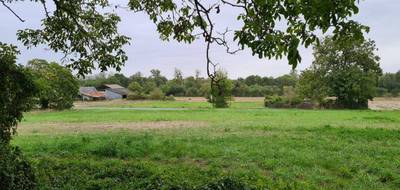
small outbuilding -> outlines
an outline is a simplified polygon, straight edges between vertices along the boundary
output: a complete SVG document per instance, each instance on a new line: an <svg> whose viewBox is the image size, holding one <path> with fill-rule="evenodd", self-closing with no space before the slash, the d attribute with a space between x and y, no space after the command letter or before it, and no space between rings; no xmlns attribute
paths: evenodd
<svg viewBox="0 0 400 190"><path fill-rule="evenodd" d="M91 101L102 100L106 99L105 94L105 92L97 91L98 90L94 87L80 87L79 90L79 97L84 101Z"/></svg>
<svg viewBox="0 0 400 190"><path fill-rule="evenodd" d="M105 93L105 98L109 100L116 99L123 99L127 98L128 92L129 92L128 89L125 88L119 85L115 84L104 84L103 86Z"/></svg>

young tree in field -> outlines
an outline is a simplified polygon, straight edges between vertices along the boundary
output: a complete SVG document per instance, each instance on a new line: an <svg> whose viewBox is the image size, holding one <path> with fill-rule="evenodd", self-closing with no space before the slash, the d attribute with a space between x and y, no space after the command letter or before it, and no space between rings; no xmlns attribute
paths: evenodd
<svg viewBox="0 0 400 190"><path fill-rule="evenodd" d="M229 107L229 102L232 98L232 93L233 85L231 80L227 77L227 73L225 71L219 70L216 74L215 83L216 85L211 85L210 94L209 98L208 96L208 101L214 105L214 107L219 108L225 108Z"/></svg>
<svg viewBox="0 0 400 190"><path fill-rule="evenodd" d="M303 72L300 84L302 84L300 88L303 92L303 94L311 98L315 97L315 90L323 94L327 94L337 97L336 101L338 105L347 108L368 108L368 100L372 100L375 95L378 79L382 72L379 63L380 58L374 53L377 50L374 42L370 40L360 40L348 38L347 40L340 41L336 41L332 38L328 37L319 45L315 46L314 51L314 55L315 59L310 70Z"/></svg>
<svg viewBox="0 0 400 190"><path fill-rule="evenodd" d="M64 109L68 109L72 107L74 99L77 96L79 87L78 82L73 75L70 70L56 63L48 63L46 60L35 59L28 62L28 67L34 75L34 79L35 83L39 90L38 96L39 104L43 109L52 108L60 110Z"/></svg>

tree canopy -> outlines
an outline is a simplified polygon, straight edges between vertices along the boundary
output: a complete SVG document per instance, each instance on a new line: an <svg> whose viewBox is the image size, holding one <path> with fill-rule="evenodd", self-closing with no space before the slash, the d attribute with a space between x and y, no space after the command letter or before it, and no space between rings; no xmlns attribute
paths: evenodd
<svg viewBox="0 0 400 190"><path fill-rule="evenodd" d="M35 83L39 91L37 99L40 106L45 109L50 108L62 110L63 109L67 109L72 107L74 99L78 93L78 82L72 74L70 70L54 62L49 63L45 60L35 59L28 62L27 67L32 71L34 78Z"/></svg>
<svg viewBox="0 0 400 190"><path fill-rule="evenodd" d="M310 69L304 72L301 77L300 84L300 91L310 98L318 98L320 100L321 96L326 95L336 96L338 105L348 108L368 108L368 100L372 100L375 95L379 77L383 73L379 65L380 58L375 54L376 48L374 41L370 40L365 40L349 39L342 41L336 41L332 38L328 37L319 45L315 46L314 51L314 55L315 59Z"/></svg>

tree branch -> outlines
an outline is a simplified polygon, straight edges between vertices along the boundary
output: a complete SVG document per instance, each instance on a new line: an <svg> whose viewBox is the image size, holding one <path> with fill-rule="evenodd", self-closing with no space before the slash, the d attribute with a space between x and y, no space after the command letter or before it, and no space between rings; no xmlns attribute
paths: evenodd
<svg viewBox="0 0 400 190"><path fill-rule="evenodd" d="M15 15L13 16L16 16L21 22L25 22L25 20L20 17L16 12L11 9L11 7L10 7L6 4L4 0L0 0L0 1L3 5L4 6L11 12Z"/></svg>

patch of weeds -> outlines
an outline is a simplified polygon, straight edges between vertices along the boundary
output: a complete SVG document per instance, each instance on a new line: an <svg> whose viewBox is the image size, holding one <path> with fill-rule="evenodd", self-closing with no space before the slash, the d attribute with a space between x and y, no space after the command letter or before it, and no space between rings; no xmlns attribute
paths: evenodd
<svg viewBox="0 0 400 190"><path fill-rule="evenodd" d="M165 118L162 117L154 119L154 121L170 121L172 120Z"/></svg>
<svg viewBox="0 0 400 190"><path fill-rule="evenodd" d="M272 129L272 127L270 126L264 126L263 129L263 131L271 131Z"/></svg>
<svg viewBox="0 0 400 190"><path fill-rule="evenodd" d="M251 188L249 187L244 183L239 180L232 177L224 177L224 178L213 181L199 188L197 188L195 189L202 190L250 190Z"/></svg>
<svg viewBox="0 0 400 190"><path fill-rule="evenodd" d="M362 117L364 118L362 119L369 120L380 122L396 122L396 120L392 118L380 116L370 116L366 117Z"/></svg>
<svg viewBox="0 0 400 190"><path fill-rule="evenodd" d="M347 179L351 179L353 176L351 169L348 168L344 166L343 166L339 168L339 175L342 177Z"/></svg>
<svg viewBox="0 0 400 190"><path fill-rule="evenodd" d="M92 140L88 137L83 136L82 138L81 136L81 142L84 144L89 144L91 141Z"/></svg>
<svg viewBox="0 0 400 190"><path fill-rule="evenodd" d="M57 146L56 151L62 150L64 152L72 152L77 150L83 146L81 143L73 141L74 142L69 142L64 141L60 142Z"/></svg>
<svg viewBox="0 0 400 190"><path fill-rule="evenodd" d="M100 145L90 152L93 154L97 156L106 157L117 157L118 155L118 147L116 142L110 141L112 142L110 142L103 144Z"/></svg>
<svg viewBox="0 0 400 190"><path fill-rule="evenodd" d="M391 182L395 180L395 177L392 172L385 170L380 174L379 180L383 183L386 183Z"/></svg>
<svg viewBox="0 0 400 190"><path fill-rule="evenodd" d="M124 143L126 143L124 144L128 146L132 145L133 141L133 139L131 138L126 138L128 139L125 139Z"/></svg>
<svg viewBox="0 0 400 190"><path fill-rule="evenodd" d="M224 128L224 132L228 132L226 133L231 132L231 128Z"/></svg>

